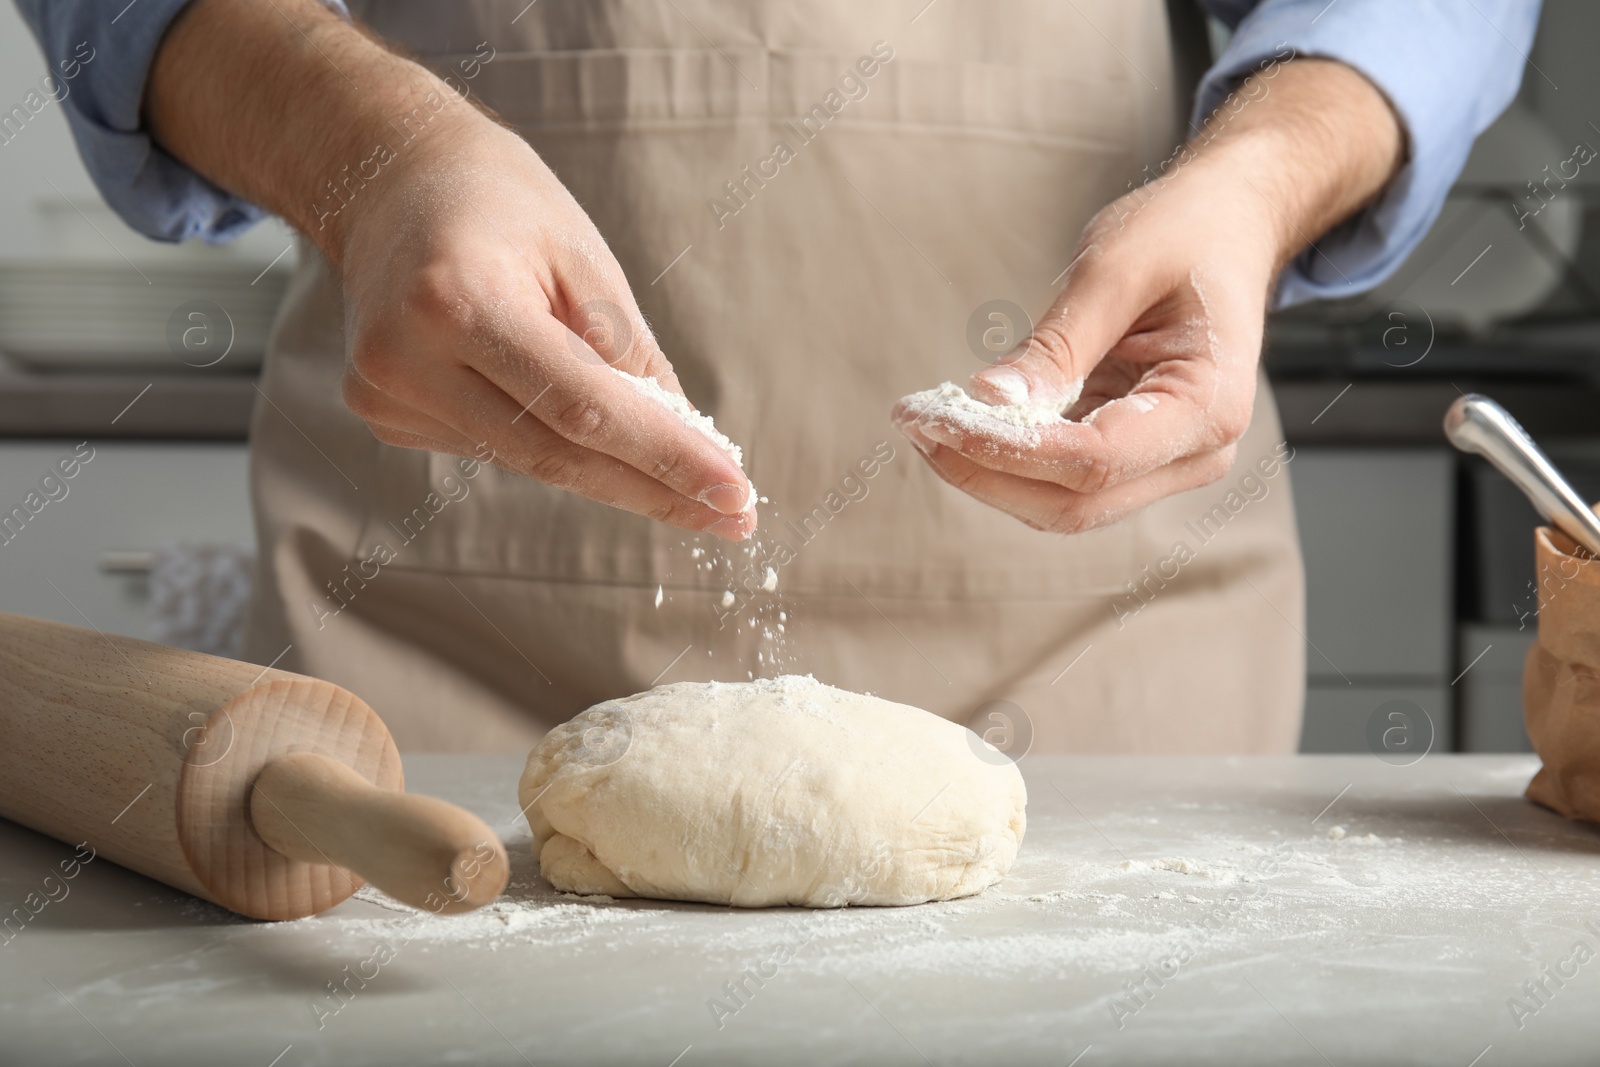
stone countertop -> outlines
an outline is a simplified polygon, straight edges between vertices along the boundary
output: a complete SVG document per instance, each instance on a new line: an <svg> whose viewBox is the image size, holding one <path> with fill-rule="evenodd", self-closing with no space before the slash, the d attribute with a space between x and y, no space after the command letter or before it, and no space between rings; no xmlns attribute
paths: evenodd
<svg viewBox="0 0 1600 1067"><path fill-rule="evenodd" d="M1368 756L1255 758L1031 757L1022 762L1030 794L1027 840L1009 878L977 898L901 909L743 911L651 901L612 902L558 895L538 879L514 795L520 759L410 756L408 786L469 806L502 832L513 855L512 883L501 902L466 917L433 917L405 909L370 889L324 915L282 924L253 923L97 859L83 868L67 892L0 937L0 1056L3 1063L333 1065L425 1063L702 1065L713 1063L976 1064L1438 1064L1451 1066L1591 1062L1600 1046L1600 1021L1591 1010L1600 982L1600 833L1527 804L1519 794L1537 764L1529 757L1431 756L1404 768ZM0 906L17 908L74 850L10 823L0 823Z"/></svg>

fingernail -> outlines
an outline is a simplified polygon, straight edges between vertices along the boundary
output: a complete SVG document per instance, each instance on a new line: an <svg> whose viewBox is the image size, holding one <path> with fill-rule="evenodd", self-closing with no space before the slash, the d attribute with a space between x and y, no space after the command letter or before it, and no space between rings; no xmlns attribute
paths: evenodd
<svg viewBox="0 0 1600 1067"><path fill-rule="evenodd" d="M739 515L745 510L750 496L749 490L730 483L721 483L704 490L697 499L702 503L725 515Z"/></svg>
<svg viewBox="0 0 1600 1067"><path fill-rule="evenodd" d="M736 517L726 517L717 520L706 528L707 532L721 538L736 542L741 542L747 538L749 531L745 530L742 518Z"/></svg>
<svg viewBox="0 0 1600 1067"><path fill-rule="evenodd" d="M1030 384L1025 375L1013 368L1006 366L998 366L981 372L978 376L989 385L1010 404L1021 404L1028 400L1030 392Z"/></svg>
<svg viewBox="0 0 1600 1067"><path fill-rule="evenodd" d="M960 437L946 427L936 422L929 421L916 424L917 431L935 443L959 450L962 443Z"/></svg>
<svg viewBox="0 0 1600 1067"><path fill-rule="evenodd" d="M927 456L938 445L930 439L913 423L904 423L897 427L904 436L921 452Z"/></svg>

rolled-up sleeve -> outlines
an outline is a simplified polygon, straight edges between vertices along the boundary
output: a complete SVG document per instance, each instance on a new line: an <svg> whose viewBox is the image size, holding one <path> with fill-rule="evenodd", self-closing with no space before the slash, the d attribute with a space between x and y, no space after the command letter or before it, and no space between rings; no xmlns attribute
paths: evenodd
<svg viewBox="0 0 1600 1067"><path fill-rule="evenodd" d="M1202 81L1196 100L1197 125L1252 73L1286 54L1339 60L1361 73L1387 96L1404 126L1409 153L1403 167L1376 202L1326 235L1289 265L1281 280L1277 298L1280 306L1317 298L1348 296L1375 286L1395 270L1421 240L1437 216L1478 135L1502 112L1516 94L1538 22L1540 0L1262 0L1208 0L1206 7L1236 31L1227 48Z"/></svg>
<svg viewBox="0 0 1600 1067"><path fill-rule="evenodd" d="M108 205L135 230L154 239L176 242L195 237L213 243L229 241L266 215L266 211L218 187L155 145L141 121L144 90L157 49L168 27L191 0L138 0L126 4L104 0L15 0L38 40L49 68L48 92L62 104L85 167ZM344 7L335 0L323 0L340 11Z"/></svg>

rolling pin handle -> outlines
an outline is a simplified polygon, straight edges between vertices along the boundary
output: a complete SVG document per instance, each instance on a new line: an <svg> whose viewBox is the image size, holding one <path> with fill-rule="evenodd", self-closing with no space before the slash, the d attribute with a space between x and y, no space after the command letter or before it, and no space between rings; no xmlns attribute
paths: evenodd
<svg viewBox="0 0 1600 1067"><path fill-rule="evenodd" d="M441 799L378 788L343 763L310 751L275 757L262 769L251 790L250 811L255 830L270 848L302 862L348 868L402 903L444 915L471 911L496 899L509 878L509 861L503 845L489 827L472 814Z"/></svg>

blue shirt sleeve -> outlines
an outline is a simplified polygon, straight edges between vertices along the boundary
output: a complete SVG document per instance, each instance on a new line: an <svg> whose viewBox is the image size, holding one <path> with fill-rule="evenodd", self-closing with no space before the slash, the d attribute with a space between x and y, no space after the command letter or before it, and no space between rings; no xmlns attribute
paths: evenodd
<svg viewBox="0 0 1600 1067"><path fill-rule="evenodd" d="M90 175L108 205L135 230L155 239L178 242L195 236L215 244L233 239L268 213L221 189L156 146L142 125L143 91L158 47L169 25L191 0L141 0L127 4L105 0L16 0L17 6L37 38L50 71L49 91L63 106L78 149ZM323 0L343 12L342 0Z"/></svg>
<svg viewBox="0 0 1600 1067"><path fill-rule="evenodd" d="M1196 95L1196 128L1253 72L1288 54L1340 60L1365 76L1387 96L1403 123L1409 151L1404 166L1375 203L1321 238L1285 268L1277 296L1279 307L1316 298L1347 296L1372 288L1394 271L1421 240L1438 215L1478 136L1515 97L1538 22L1540 0L1259 0L1203 0L1210 12L1236 30L1230 44L1204 78Z"/></svg>

